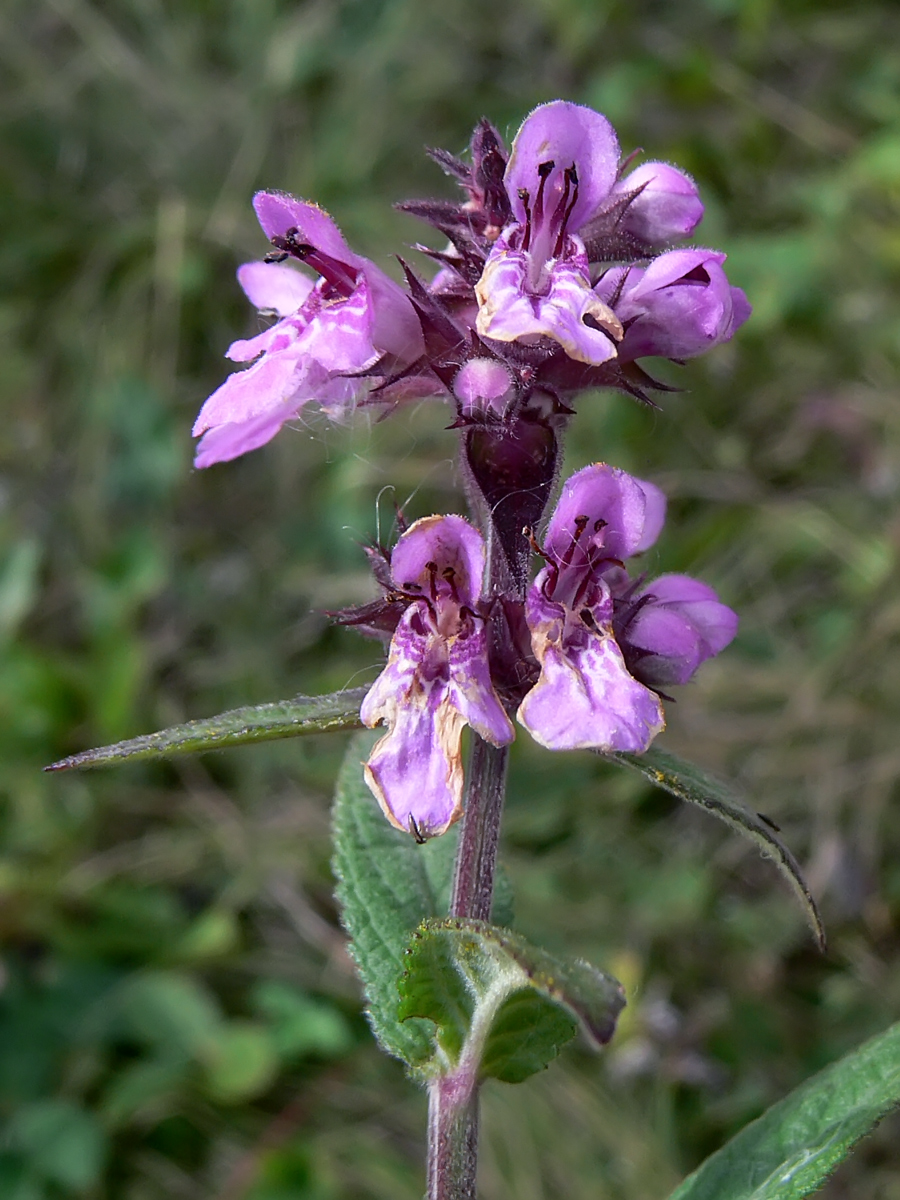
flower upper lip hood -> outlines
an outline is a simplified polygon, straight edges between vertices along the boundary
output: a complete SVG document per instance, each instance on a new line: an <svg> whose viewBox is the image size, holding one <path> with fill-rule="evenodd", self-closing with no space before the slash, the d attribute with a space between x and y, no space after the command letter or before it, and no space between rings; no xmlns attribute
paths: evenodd
<svg viewBox="0 0 900 1200"><path fill-rule="evenodd" d="M615 183L619 160L619 145L615 132L607 119L591 109L561 99L537 107L524 121L515 138L504 179L512 210L517 222L523 226L530 220L533 226L532 248L536 256L555 257L554 243L563 227L574 234L585 224L605 200Z"/></svg>
<svg viewBox="0 0 900 1200"><path fill-rule="evenodd" d="M621 228L651 245L665 244L691 235L704 216L704 209L696 185L688 175L669 164L652 161L642 164L616 183L612 193L613 197L632 196L620 219Z"/></svg>
<svg viewBox="0 0 900 1200"><path fill-rule="evenodd" d="M303 259L318 270L329 259L332 270L344 268L343 276L352 287L358 274L364 275L372 294L374 322L372 332L374 346L399 358L411 361L422 353L423 347L421 330L410 302L403 290L374 263L351 250L334 222L326 212L314 203L299 200L287 193L262 191L255 195L253 204L261 226L273 245L294 231L299 232L299 240L319 252L318 258L314 255L305 255Z"/></svg>

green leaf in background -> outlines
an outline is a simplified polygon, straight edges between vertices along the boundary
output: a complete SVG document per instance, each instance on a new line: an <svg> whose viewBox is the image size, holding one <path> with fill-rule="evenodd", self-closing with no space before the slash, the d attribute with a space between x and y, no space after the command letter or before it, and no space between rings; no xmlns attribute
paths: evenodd
<svg viewBox="0 0 900 1200"><path fill-rule="evenodd" d="M624 990L616 980L582 960L562 961L533 946L519 936L485 922L451 919L426 922L417 930L407 954L406 969L400 984L400 1018L426 1018L436 1024L436 1052L428 1064L421 1064L425 1074L448 1071L465 1062L482 1076L518 1083L546 1066L575 1034L578 1021L595 1044L606 1044L613 1034L618 1015L625 1003Z"/></svg>
<svg viewBox="0 0 900 1200"><path fill-rule="evenodd" d="M388 1052L411 1065L422 1061L431 1055L431 1027L420 1021L401 1021L398 1015L398 981L404 969L404 956L412 931L426 918L444 914L447 848L454 844L445 837L433 839L421 846L410 836L393 828L384 817L363 778L362 764L379 734L364 732L351 739L338 779L333 816L334 857L333 867L338 883L336 894L342 910L342 921L351 939L351 950L364 984L369 1019L378 1040Z"/></svg>
<svg viewBox="0 0 900 1200"><path fill-rule="evenodd" d="M774 825L760 814L753 811L721 782L694 765L669 752L653 747L642 755L619 753L604 755L610 760L640 772L652 783L675 796L703 808L755 843L762 854L777 865L801 903L820 949L824 952L826 948L826 936L818 907L804 879L797 860L780 838Z"/></svg>
<svg viewBox="0 0 900 1200"><path fill-rule="evenodd" d="M65 1188L81 1190L97 1183L107 1155L106 1137L95 1116L70 1100L50 1099L25 1106L17 1112L7 1128L6 1135L9 1144L24 1156L34 1174Z"/></svg>
<svg viewBox="0 0 900 1200"><path fill-rule="evenodd" d="M233 1020L219 1027L204 1054L203 1082L209 1095L220 1103L235 1104L260 1094L271 1084L278 1070L278 1056L269 1031L259 1023L243 1020Z"/></svg>
<svg viewBox="0 0 900 1200"><path fill-rule="evenodd" d="M854 1146L900 1099L900 1022L813 1077L764 1113L700 1166L672 1195L669 1200L799 1200L817 1189Z"/></svg>
<svg viewBox="0 0 900 1200"><path fill-rule="evenodd" d="M266 979L258 983L253 995L254 1007L268 1020L273 1043L281 1058L297 1058L308 1055L336 1057L349 1052L354 1042L352 1033L344 1017L334 1006L315 999L280 980Z"/></svg>
<svg viewBox="0 0 900 1200"><path fill-rule="evenodd" d="M61 771L77 768L90 768L128 761L138 761L212 750L309 734L355 729L360 727L359 708L367 692L367 688L357 688L317 697L296 697L291 700L240 708L209 718L196 720L164 730L73 755L45 767L46 771Z"/></svg>

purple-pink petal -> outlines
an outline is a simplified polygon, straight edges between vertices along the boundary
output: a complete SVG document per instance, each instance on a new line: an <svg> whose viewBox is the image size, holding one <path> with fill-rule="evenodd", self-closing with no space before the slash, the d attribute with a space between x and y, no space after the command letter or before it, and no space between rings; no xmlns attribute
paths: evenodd
<svg viewBox="0 0 900 1200"><path fill-rule="evenodd" d="M592 749L608 752L643 752L665 725L659 698L629 674L616 641L608 630L593 631L585 628L577 640L566 643L552 640L541 646L541 631L533 632L536 652L541 665L541 674L537 683L526 695L517 713L517 719L541 745L553 750Z"/></svg>
<svg viewBox="0 0 900 1200"><path fill-rule="evenodd" d="M625 336L619 348L619 358L629 362L641 356L656 355L679 359L693 357L729 339L750 313L750 307L742 291L730 285L721 264L726 257L720 252L702 249L680 249L663 253L646 268L617 268L606 273L595 286L596 295L612 306L625 327Z"/></svg>
<svg viewBox="0 0 900 1200"><path fill-rule="evenodd" d="M570 548L578 518L587 517L587 537L591 537L598 521L605 523L599 532L605 552L610 558L625 559L650 547L655 541L662 527L665 514L665 498L662 492L652 484L637 479L620 469L600 463L585 467L566 480L545 536L545 547L560 559ZM579 560L577 556L570 559L576 566Z"/></svg>
<svg viewBox="0 0 900 1200"><path fill-rule="evenodd" d="M229 461L258 448L272 440L286 422L296 415L296 404L288 403L280 408L252 419L238 423L225 423L210 429L201 437L196 449L194 467L205 468L217 463Z"/></svg>
<svg viewBox="0 0 900 1200"><path fill-rule="evenodd" d="M634 617L628 622L625 635L629 645L644 653L638 663L641 676L658 686L687 683L704 661L720 652L732 641L737 631L738 616L719 600L714 590L704 583L682 575L665 575L648 584L633 598L638 606Z"/></svg>
<svg viewBox="0 0 900 1200"><path fill-rule="evenodd" d="M248 368L231 374L205 402L194 424L192 436L196 437L215 426L227 424L239 424L275 413L296 396L304 377L304 365L300 352L285 351L277 354L266 355Z"/></svg>
<svg viewBox="0 0 900 1200"><path fill-rule="evenodd" d="M622 328L616 316L591 289L587 271L587 260L576 238L568 238L569 243L576 248L570 257L549 262L542 269L541 291L533 291L529 277L533 265L525 251L510 250L502 238L491 251L484 272L475 289L479 304L476 328L480 336L506 342L535 342L545 336L557 341L572 359L598 366L616 356L616 340L622 336Z"/></svg>
<svg viewBox="0 0 900 1200"><path fill-rule="evenodd" d="M476 604L481 591L485 562L485 550L482 535L467 521L458 515L437 515L417 520L401 537L392 551L391 570L395 584L401 589L412 583L420 587L428 583L430 575L427 564L434 563L437 567L436 575L439 579L443 571L448 568L454 572L456 586L462 602L471 607Z"/></svg>
<svg viewBox="0 0 900 1200"><path fill-rule="evenodd" d="M469 636L456 638L449 648L449 667L453 704L468 725L487 741L496 746L506 745L514 739L513 727L495 691L491 677L487 649L487 632L484 622L477 622Z"/></svg>
<svg viewBox="0 0 900 1200"><path fill-rule="evenodd" d="M376 744L365 765L366 781L388 819L397 828L421 838L437 836L445 832L462 813L463 772L460 748L463 719L444 695L438 704L429 703L425 697L414 696L406 703L398 707L391 728Z"/></svg>
<svg viewBox="0 0 900 1200"><path fill-rule="evenodd" d="M632 200L621 219L620 228L654 244L664 244L690 235L703 218L704 208L693 180L683 172L666 163L649 162L643 164L615 184L614 195L622 195L641 189L640 193Z"/></svg>
<svg viewBox="0 0 900 1200"><path fill-rule="evenodd" d="M522 224L527 217L520 192L526 190L533 202L539 184L538 167L551 160L556 166L545 186L544 211L552 211L564 191L564 171L573 166L577 169L578 197L569 215L568 228L576 232L596 211L608 195L615 181L619 158L619 146L615 132L608 119L591 109L561 99L537 107L524 121L515 138L504 178L505 184L516 220Z"/></svg>
<svg viewBox="0 0 900 1200"><path fill-rule="evenodd" d="M300 308L310 295L314 285L313 280L286 263L268 263L260 261L245 263L237 271L238 281L251 303L259 310L272 310L282 317L290 316Z"/></svg>
<svg viewBox="0 0 900 1200"><path fill-rule="evenodd" d="M290 229L297 229L302 240L342 263L360 269L364 261L349 248L335 223L328 214L316 204L300 200L286 193L261 191L254 196L253 205L261 225L268 238L283 237Z"/></svg>

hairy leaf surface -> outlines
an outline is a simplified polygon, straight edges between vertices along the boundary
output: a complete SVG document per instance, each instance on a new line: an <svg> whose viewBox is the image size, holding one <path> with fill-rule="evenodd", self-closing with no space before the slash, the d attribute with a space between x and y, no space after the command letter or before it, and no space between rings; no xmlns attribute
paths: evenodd
<svg viewBox="0 0 900 1200"><path fill-rule="evenodd" d="M815 1191L855 1145L900 1099L900 1022L813 1077L768 1110L702 1164L672 1195L669 1200L799 1200Z"/></svg>
<svg viewBox="0 0 900 1200"><path fill-rule="evenodd" d="M582 960L561 960L535 947L516 934L484 922L451 918L443 921L427 921L416 931L407 953L406 970L400 984L402 1018L426 1018L435 1024L436 1054L420 1064L425 1075L458 1068L509 1082L520 1082L548 1065L581 1026L596 1045L608 1043L625 1000L619 982Z"/></svg>
<svg viewBox="0 0 900 1200"><path fill-rule="evenodd" d="M367 688L357 688L317 697L299 696L289 700L239 708L103 747L83 751L45 767L45 771L61 771L76 768L87 768L180 755L309 734L360 728L359 710Z"/></svg>

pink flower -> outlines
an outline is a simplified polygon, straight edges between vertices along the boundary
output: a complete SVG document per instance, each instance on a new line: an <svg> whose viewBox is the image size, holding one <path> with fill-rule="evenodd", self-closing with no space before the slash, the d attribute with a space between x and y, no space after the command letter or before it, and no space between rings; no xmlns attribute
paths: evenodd
<svg viewBox="0 0 900 1200"><path fill-rule="evenodd" d="M498 747L512 741L515 733L491 682L485 622L478 609L485 558L484 542L479 532L460 516L426 517L414 523L402 536L391 554L390 569L394 589L409 602L393 634L387 664L363 702L360 718L371 728L383 721L389 729L374 748L365 766L365 778L391 823L421 840L443 833L462 813L463 772L460 746L463 727L468 724L482 737Z"/></svg>
<svg viewBox="0 0 900 1200"><path fill-rule="evenodd" d="M247 263L238 270L238 279L252 303L279 316L277 323L254 338L233 343L226 355L236 362L253 362L249 368L231 375L206 401L193 428L194 437L202 436L194 464L200 468L231 459L264 445L309 402L316 401L334 419L340 419L369 388L370 381L360 376L386 357L394 361L413 361L422 351L421 331L412 306L402 290L375 265L350 250L330 217L317 206L280 193L257 193L253 206L280 259L294 257L319 273L316 283L282 261Z"/></svg>

